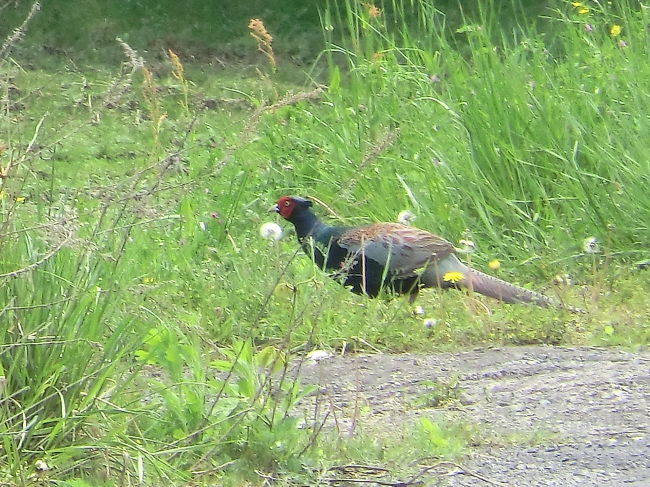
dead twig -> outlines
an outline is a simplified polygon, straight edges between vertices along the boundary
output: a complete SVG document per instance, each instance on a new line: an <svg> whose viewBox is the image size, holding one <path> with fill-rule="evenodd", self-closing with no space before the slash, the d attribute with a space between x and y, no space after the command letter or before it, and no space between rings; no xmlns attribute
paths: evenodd
<svg viewBox="0 0 650 487"><path fill-rule="evenodd" d="M404 481L400 481L382 480L375 477L378 476L386 476L391 471L382 467L378 467L370 465L350 464L346 465L335 466L327 469L327 473L332 472L338 472L350 475L358 474L363 475L369 478L343 477L323 477L319 480L334 484L343 483L370 483L380 485L395 487L401 487L421 484L424 482L417 480L419 475L410 480ZM376 476L371 479L370 476Z"/></svg>
<svg viewBox="0 0 650 487"><path fill-rule="evenodd" d="M71 216L63 219L51 222L23 228L7 232L0 235L0 240L12 235L15 235L26 232L54 226L59 226L64 224L78 219L78 216Z"/></svg>
<svg viewBox="0 0 650 487"><path fill-rule="evenodd" d="M320 480L334 484L343 483L375 484L379 485L395 487L404 487L414 485L420 485L424 483L421 481L412 482L408 481L384 481L377 479L366 479L344 478L321 478Z"/></svg>
<svg viewBox="0 0 650 487"><path fill-rule="evenodd" d="M409 482L413 482L420 478L431 471L446 465L453 466L462 473L478 479L488 484L500 487L506 487L508 484L492 480L477 473L469 470L456 462L448 461L441 461L435 464L423 467L421 471L410 479ZM447 475L452 475L452 472L448 472Z"/></svg>
<svg viewBox="0 0 650 487"><path fill-rule="evenodd" d="M368 472L376 472L387 473L391 472L387 469L382 467L378 467L370 465L365 465L352 464L348 465L335 466L330 468L327 470L334 471L342 471L344 472L350 470L364 470Z"/></svg>

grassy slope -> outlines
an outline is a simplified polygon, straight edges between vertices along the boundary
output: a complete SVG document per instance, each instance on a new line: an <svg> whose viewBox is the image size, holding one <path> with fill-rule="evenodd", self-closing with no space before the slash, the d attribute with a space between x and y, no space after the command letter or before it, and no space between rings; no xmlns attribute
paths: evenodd
<svg viewBox="0 0 650 487"><path fill-rule="evenodd" d="M644 136L649 124L643 101L649 95L645 11L578 13L567 6L558 17L555 36L548 40L539 32L502 35L493 17L467 22L463 32L441 28L445 19L436 13L436 36L417 37L417 27L393 29L388 17L371 18L365 8L340 23L353 39L336 47L327 75L329 88L311 100L297 101L284 93L314 89L309 83L296 84L295 68L281 60L274 74L259 55L257 70L245 67L215 73L214 68L187 64L183 78L174 77L170 61L153 61L151 84L139 70L131 77L100 69L26 70L6 61L3 88L9 99L0 125L3 177L0 274L27 269L16 278L2 277L0 320L4 344L17 344L0 352L8 390L35 420L27 450L19 440L23 425L12 403L5 403L7 475L27 475L32 465L22 460L46 455L59 465L69 465L89 441L97 449L81 464L89 470L106 455L119 465L123 449L163 476L207 468L204 456L221 437L234 444L215 453L213 464L254 457L278 439L299 445L306 440L287 423L277 421L275 435L253 434L243 451L236 445L268 419L270 395L246 422L217 423L195 437L205 418L227 418L233 405L258 404L242 383L257 391L257 368L288 347L307 350L315 346L349 350L429 350L486 343L553 343L642 344L648 341L648 272L633 271L632 263L644 257L649 210L643 180L650 172ZM404 301L371 301L348 293L319 273L299 254L291 236L276 244L258 238L258 225L269 219L264 210L284 192L314 196L332 208L331 220L350 224L393 219L402 208L416 212L416 224L453 239L470 238L478 245L471 261L481 269L494 257L502 261L500 276L558 295L589 310L590 315L574 317L554 311L505 306L456 294L427 292L420 302L436 326L426 329ZM208 378L235 343L255 337L257 358L250 353L236 374L241 383L216 410L208 405L223 384ZM300 445L266 457L264 468L288 468ZM597 236L602 253L584 254L582 240ZM150 456L172 437L182 452ZM554 276L572 273L574 286L551 287ZM614 21L623 25L623 35L613 39L607 32ZM138 372L151 367L165 372L161 381ZM105 398L121 406L107 413ZM136 413L143 406L154 422ZM595 29L584 30L587 17Z"/></svg>

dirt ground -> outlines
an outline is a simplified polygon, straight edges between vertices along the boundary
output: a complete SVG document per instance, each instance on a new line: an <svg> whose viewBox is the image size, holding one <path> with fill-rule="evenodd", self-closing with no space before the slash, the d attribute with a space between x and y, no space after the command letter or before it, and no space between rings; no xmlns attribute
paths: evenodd
<svg viewBox="0 0 650 487"><path fill-rule="evenodd" d="M365 407L357 416L360 424L388 429L423 416L438 419L445 417L459 418L503 434L516 433L524 435L539 431L547 432L542 442L523 442L521 446L475 446L467 457L459 460L460 467L450 465L422 478L425 485L462 486L506 485L511 486L619 486L650 487L650 351L642 351L633 353L614 349L529 346L525 347L481 349L463 352L426 355L376 355L328 358L302 365L302 382L321 385L321 410L335 409L340 428L350 428L356 403ZM457 376L460 399L446 406L433 408L414 407L413 400L427 396L427 381L449 381Z"/></svg>

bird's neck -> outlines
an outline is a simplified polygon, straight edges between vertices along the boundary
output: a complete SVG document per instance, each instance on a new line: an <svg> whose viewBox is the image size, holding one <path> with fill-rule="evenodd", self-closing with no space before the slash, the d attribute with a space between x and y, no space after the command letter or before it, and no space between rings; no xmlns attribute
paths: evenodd
<svg viewBox="0 0 650 487"><path fill-rule="evenodd" d="M310 211L303 211L296 215L291 220L295 227L296 232L299 239L302 240L306 237L312 235L327 225L322 223L316 215Z"/></svg>

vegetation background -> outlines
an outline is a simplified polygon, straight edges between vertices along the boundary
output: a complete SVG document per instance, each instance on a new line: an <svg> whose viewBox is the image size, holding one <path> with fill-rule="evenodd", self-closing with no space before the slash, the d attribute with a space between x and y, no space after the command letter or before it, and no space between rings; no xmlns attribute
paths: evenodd
<svg viewBox="0 0 650 487"><path fill-rule="evenodd" d="M0 118L0 376L0 481L25 485L54 480L80 485L174 482L263 483L268 472L285 482L315 482L323 467L357 451L343 438L323 443L320 424L301 420L297 403L310 389L299 384L289 360L320 348L342 353L362 351L429 351L478 345L535 343L645 346L650 336L647 264L650 214L648 136L650 129L649 7L642 2L482 1L290 2L54 1L41 4L13 0L0 4L2 114ZM349 293L318 271L299 253L289 231L283 240L261 238L258 227L272 218L265 211L282 193L314 197L324 217L348 224L395 219L402 209L413 212L417 226L476 245L466 259L508 280L534 287L587 310L585 315L505 305L457 293L427 293L414 311L404 300L369 300ZM438 439L463 437L461 426L429 424ZM435 450L442 457L460 448ZM454 392L442 383L442 396Z"/></svg>

